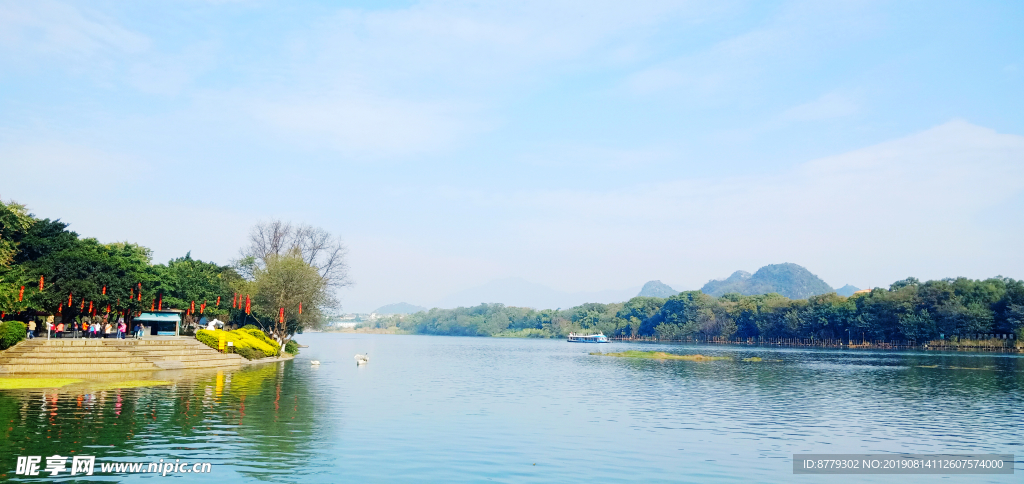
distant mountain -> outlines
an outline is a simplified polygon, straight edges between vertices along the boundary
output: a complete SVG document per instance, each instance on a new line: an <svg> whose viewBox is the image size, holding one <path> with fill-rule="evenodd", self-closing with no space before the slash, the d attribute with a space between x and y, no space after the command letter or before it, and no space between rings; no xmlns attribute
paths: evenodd
<svg viewBox="0 0 1024 484"><path fill-rule="evenodd" d="M751 275L744 271L737 271L725 280L713 280L706 284L700 291L713 296L718 297L727 293L735 292L746 295L753 295L771 293L777 293L792 299L805 299L811 296L833 292L832 287L803 267L792 263L766 265Z"/></svg>
<svg viewBox="0 0 1024 484"><path fill-rule="evenodd" d="M701 288L702 292L717 297L727 293L735 292L743 294L747 294L747 284L752 275L748 272L740 270L735 272L727 278L723 280L714 280L710 281Z"/></svg>
<svg viewBox="0 0 1024 484"><path fill-rule="evenodd" d="M841 288L834 290L839 295L848 297L855 293L855 292L861 290L857 287L853 286L849 284L847 284Z"/></svg>
<svg viewBox="0 0 1024 484"><path fill-rule="evenodd" d="M412 314L421 311L425 311L427 308L422 307L403 302L398 303L389 304L376 309L373 313L382 314Z"/></svg>
<svg viewBox="0 0 1024 484"><path fill-rule="evenodd" d="M640 297L652 297L667 298L679 294L679 291L674 290L673 288L663 283L659 280L654 280L646 283L642 288L637 296Z"/></svg>
<svg viewBox="0 0 1024 484"><path fill-rule="evenodd" d="M559 291L543 285L534 283L518 278L508 278L496 280L450 295L436 302L433 307L443 308L470 307L485 303L501 303L507 306L528 307L539 309L569 308L590 302L605 303L628 301L636 292L637 288L588 292L569 292Z"/></svg>

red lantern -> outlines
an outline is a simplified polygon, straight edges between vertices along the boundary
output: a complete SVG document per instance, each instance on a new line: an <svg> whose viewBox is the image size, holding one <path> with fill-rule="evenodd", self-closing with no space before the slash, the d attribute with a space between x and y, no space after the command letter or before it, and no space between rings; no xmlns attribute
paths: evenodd
<svg viewBox="0 0 1024 484"><path fill-rule="evenodd" d="M233 298L232 307L233 309L237 309L238 304L237 301L238 297L237 293L233 293Z"/></svg>
<svg viewBox="0 0 1024 484"><path fill-rule="evenodd" d="M85 303L84 298L81 303L79 312L83 312L85 307Z"/></svg>
<svg viewBox="0 0 1024 484"><path fill-rule="evenodd" d="M151 304L151 311L155 310L155 306L156 300L154 299Z"/></svg>
<svg viewBox="0 0 1024 484"><path fill-rule="evenodd" d="M284 308L282 307L279 312L279 319L281 324L284 324L285 320L284 312Z"/></svg>
<svg viewBox="0 0 1024 484"><path fill-rule="evenodd" d="M106 309L106 313L109 314L111 310L111 306L108 304Z"/></svg>
<svg viewBox="0 0 1024 484"><path fill-rule="evenodd" d="M44 287L44 276L41 275L40 277L39 288L40 291L43 291Z"/></svg>
<svg viewBox="0 0 1024 484"><path fill-rule="evenodd" d="M0 312L0 320L2 320L5 316L5 312L1 311Z"/></svg>
<svg viewBox="0 0 1024 484"><path fill-rule="evenodd" d="M130 293L129 300L131 300L135 298L135 296L133 288L130 288Z"/></svg>
<svg viewBox="0 0 1024 484"><path fill-rule="evenodd" d="M191 303L189 311L190 313L194 313L195 307L195 302L194 299Z"/></svg>
<svg viewBox="0 0 1024 484"><path fill-rule="evenodd" d="M92 313L93 311L93 301L90 301L89 304L89 313ZM83 308L84 306L84 301L83 303Z"/></svg>
<svg viewBox="0 0 1024 484"><path fill-rule="evenodd" d="M205 301L201 304L201 315L204 315L205 313L205 308L207 304Z"/></svg>
<svg viewBox="0 0 1024 484"><path fill-rule="evenodd" d="M298 312L301 316L302 312L302 304L300 301L298 308Z"/></svg>
<svg viewBox="0 0 1024 484"><path fill-rule="evenodd" d="M162 293L158 295L157 305L157 309L160 310L162 310Z"/></svg>
<svg viewBox="0 0 1024 484"><path fill-rule="evenodd" d="M251 301L249 295L246 295L245 310L246 314L251 314Z"/></svg>
<svg viewBox="0 0 1024 484"><path fill-rule="evenodd" d="M19 294L19 302L23 301L23 297L25 288L24 286L21 286Z"/></svg>
<svg viewBox="0 0 1024 484"><path fill-rule="evenodd" d="M69 306L67 307L71 307L72 303L72 293L69 293L68 301L67 305Z"/></svg>
<svg viewBox="0 0 1024 484"><path fill-rule="evenodd" d="M219 296L218 295L216 304L218 308L219 308L221 297Z"/></svg>
<svg viewBox="0 0 1024 484"><path fill-rule="evenodd" d="M107 289L108 288L104 285L102 288L102 292L101 293L102 295L106 295Z"/></svg>

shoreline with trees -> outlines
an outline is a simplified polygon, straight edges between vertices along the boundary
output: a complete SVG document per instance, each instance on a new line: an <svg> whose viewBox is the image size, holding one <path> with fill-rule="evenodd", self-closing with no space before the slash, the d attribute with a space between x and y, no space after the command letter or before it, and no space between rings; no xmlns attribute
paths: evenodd
<svg viewBox="0 0 1024 484"><path fill-rule="evenodd" d="M825 341L868 344L876 341L895 342L908 347L942 346L962 349L1001 346L1019 349L1024 335L1024 281L997 277L983 280L955 278L922 282L914 278L897 281L887 289L879 288L846 297L831 293L800 299L790 299L775 293L749 296L731 293L716 298L698 291L687 291L668 298L635 297L626 302L609 304L591 303L563 310L540 310L491 304L451 309L433 309L408 315L385 317L360 326L404 333L467 336L561 338L570 333L602 332L612 338L655 341L725 342L746 343L769 340Z"/></svg>
<svg viewBox="0 0 1024 484"><path fill-rule="evenodd" d="M182 330L190 336L200 330L200 321L218 319L238 329L252 324L274 341L278 348L286 346L294 334L322 328L326 322L326 312L338 306L332 290L348 284L345 247L340 240L323 229L278 221L262 222L252 228L248 246L240 250L240 259L225 266L192 258L190 253L162 264L153 262L151 249L129 242L102 243L93 238L81 237L60 220L38 219L22 204L0 201L0 321L15 329L15 323L35 326L41 335L47 333L46 320L76 330L84 324L105 325L123 319L129 328L133 328L132 319L147 311L176 309L182 312Z"/></svg>

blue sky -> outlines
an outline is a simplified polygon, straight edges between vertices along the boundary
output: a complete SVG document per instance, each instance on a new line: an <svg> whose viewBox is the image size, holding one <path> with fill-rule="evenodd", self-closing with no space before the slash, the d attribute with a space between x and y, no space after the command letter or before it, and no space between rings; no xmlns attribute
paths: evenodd
<svg viewBox="0 0 1024 484"><path fill-rule="evenodd" d="M153 248L159 262L185 254L226 264L236 254L253 222L274 217L323 226L342 236L349 245L354 286L340 294L346 310L365 311L398 300L423 305L496 279L516 277L571 293L616 290L659 279L681 289L698 288L709 279L782 261L804 265L833 285L884 286L900 278L1023 276L1024 205L1024 4L1017 2L559 2L292 2L182 0L145 2L0 1L0 196L27 204L38 216L63 218L78 232L106 241L131 240Z"/></svg>

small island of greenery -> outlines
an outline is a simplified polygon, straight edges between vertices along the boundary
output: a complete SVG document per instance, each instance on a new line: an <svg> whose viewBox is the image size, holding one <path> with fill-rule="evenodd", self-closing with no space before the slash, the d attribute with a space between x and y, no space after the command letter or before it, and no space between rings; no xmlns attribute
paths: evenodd
<svg viewBox="0 0 1024 484"><path fill-rule="evenodd" d="M727 360L732 360L732 357L720 356L707 356L699 354L694 354L680 355L663 352L630 350L625 352L613 353L607 353L595 352L589 353L590 355L632 358L657 359L662 360L681 360L702 362Z"/></svg>

